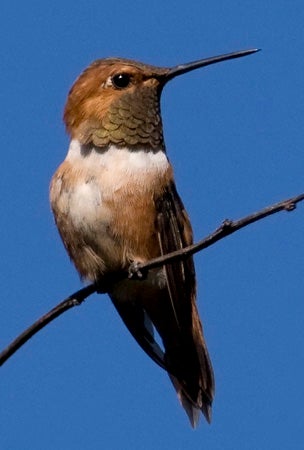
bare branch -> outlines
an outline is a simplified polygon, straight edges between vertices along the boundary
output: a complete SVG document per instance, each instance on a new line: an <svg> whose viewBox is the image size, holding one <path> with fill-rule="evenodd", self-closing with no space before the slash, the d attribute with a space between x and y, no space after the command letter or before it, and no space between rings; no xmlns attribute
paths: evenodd
<svg viewBox="0 0 304 450"><path fill-rule="evenodd" d="M295 197L288 199L267 207L259 211L238 220L233 221L228 219L224 220L220 227L218 228L212 233L205 238L196 243L177 251L153 259L143 264L137 264L131 265L129 272L131 275L146 271L164 264L167 264L177 259L186 257L194 254L212 245L218 241L246 226L283 210L288 211L293 211L298 203L304 200L304 193Z"/></svg>
<svg viewBox="0 0 304 450"><path fill-rule="evenodd" d="M79 306L87 297L96 291L96 287L92 284L78 291L71 295L47 313L40 318L22 333L3 350L0 354L0 367L8 359L22 346L35 334L56 318L68 310L75 306Z"/></svg>
<svg viewBox="0 0 304 450"><path fill-rule="evenodd" d="M250 224L283 210L288 211L293 211L298 203L304 200L304 193L297 196L267 207L257 212L235 221L226 219L215 231L197 243L182 249L160 257L151 260L144 264L131 264L129 270L124 274L119 273L119 279L123 276L140 278L142 273L151 269L194 254L210 246L229 235ZM10 357L34 335L57 317L73 307L79 305L88 297L93 293L98 291L99 293L107 291L106 286L103 289L99 286L92 284L76 292L64 300L54 308L40 318L22 333L6 348L0 354L0 366L4 364Z"/></svg>

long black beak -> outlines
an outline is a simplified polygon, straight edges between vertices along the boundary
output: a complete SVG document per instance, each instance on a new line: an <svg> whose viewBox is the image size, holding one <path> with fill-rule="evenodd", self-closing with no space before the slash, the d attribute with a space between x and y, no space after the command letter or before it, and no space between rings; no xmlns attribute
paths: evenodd
<svg viewBox="0 0 304 450"><path fill-rule="evenodd" d="M248 50L243 50L221 55L203 59L196 61L176 66L168 70L168 71L164 76L164 81L165 83L175 77L196 69L220 62L241 57L249 55L256 52L261 49L250 49Z"/></svg>

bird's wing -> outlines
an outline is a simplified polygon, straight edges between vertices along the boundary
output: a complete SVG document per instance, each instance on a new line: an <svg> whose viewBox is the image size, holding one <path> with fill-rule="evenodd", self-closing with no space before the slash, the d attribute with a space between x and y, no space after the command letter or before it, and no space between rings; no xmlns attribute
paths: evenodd
<svg viewBox="0 0 304 450"><path fill-rule="evenodd" d="M166 370L172 373L175 368L169 367L168 354L165 359L165 353L155 339L153 325L157 330L165 347L172 347L171 343L177 339L177 345L181 329L187 329L191 335L192 318L191 301L195 299L195 275L192 257L186 259L180 260L169 265L150 271L147 276L151 280L157 276L161 278L159 287L156 281L154 288L150 282L134 280L124 280L114 287L113 291L109 293L115 307L132 335L147 354L159 365ZM159 247L158 254L165 254L189 245L192 241L191 226L181 201L176 191L174 184L171 185L154 201L156 236L155 245Z"/></svg>
<svg viewBox="0 0 304 450"><path fill-rule="evenodd" d="M187 256L164 266L169 301L170 305L164 303L162 311L157 317L152 320L163 340L165 348L165 359L168 371L179 398L188 415L193 426L197 424L200 409L209 422L211 418L211 407L214 389L214 380L212 367L205 342L196 304L196 288L194 264L192 257ZM161 254L166 254L192 244L192 229L185 209L173 183L156 202L158 231Z"/></svg>
<svg viewBox="0 0 304 450"><path fill-rule="evenodd" d="M154 361L168 372L181 402L194 426L197 422L200 409L209 421L210 419L214 385L212 369L208 354L196 305L195 271L192 257L187 256L164 266L162 269L154 269L147 274L147 281L132 280L125 280L110 293L111 298L122 319L135 339L143 349ZM155 222L160 255L184 248L192 243L192 232L189 220L175 187L173 183L162 192L160 197L154 199L155 209ZM164 352L154 338L153 326L157 331L164 345ZM149 283L153 277L153 273L162 279L159 285Z"/></svg>
<svg viewBox="0 0 304 450"><path fill-rule="evenodd" d="M160 250L162 255L184 248L192 243L192 229L186 211L173 183L166 190L162 196L156 200L157 222L157 227ZM164 266L164 270L172 309L176 323L179 329L187 328L192 326L191 302L195 300L196 292L195 271L192 257L186 257Z"/></svg>

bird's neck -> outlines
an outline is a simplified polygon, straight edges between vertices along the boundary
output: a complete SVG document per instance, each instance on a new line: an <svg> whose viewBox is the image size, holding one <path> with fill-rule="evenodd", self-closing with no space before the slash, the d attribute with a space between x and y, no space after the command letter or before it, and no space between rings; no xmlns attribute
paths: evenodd
<svg viewBox="0 0 304 450"><path fill-rule="evenodd" d="M73 138L77 138L82 144L91 144L99 148L104 148L113 145L120 148L128 148L135 151L144 149L155 152L159 150L165 150L162 122L158 95L156 90L145 88L139 90L131 93L127 93L120 98L110 104L106 110L97 108L104 108L104 106L99 104L95 105L89 112L83 113L82 121L75 126L73 131L69 130Z"/></svg>
<svg viewBox="0 0 304 450"><path fill-rule="evenodd" d="M91 173L101 171L106 171L114 178L127 176L132 176L144 180L144 175L148 175L162 176L172 170L170 164L163 148L148 150L145 146L136 149L128 147L119 147L113 144L106 147L101 148L91 144L84 145L75 139L71 141L66 159L66 161L76 168L77 167L82 171L87 171Z"/></svg>

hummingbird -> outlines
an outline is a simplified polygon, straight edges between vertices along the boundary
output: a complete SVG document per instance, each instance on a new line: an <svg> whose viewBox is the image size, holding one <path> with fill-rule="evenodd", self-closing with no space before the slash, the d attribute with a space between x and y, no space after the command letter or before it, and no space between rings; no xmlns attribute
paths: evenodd
<svg viewBox="0 0 304 450"><path fill-rule="evenodd" d="M82 279L101 286L100 292L106 291L126 326L137 342L153 361L167 372L193 427L197 426L200 411L210 423L214 388L214 375L196 303L196 282L193 258L189 256L150 271L141 278L120 277L133 264L144 263L154 258L188 246L193 243L191 223L175 185L173 170L168 158L164 141L160 104L162 89L172 79L193 70L223 61L241 57L254 53L258 49L250 49L199 60L169 68L154 66L123 58L108 58L95 60L77 79L69 92L63 116L67 132L71 139L66 158L54 174L50 187L50 201L56 224L65 247Z"/></svg>

